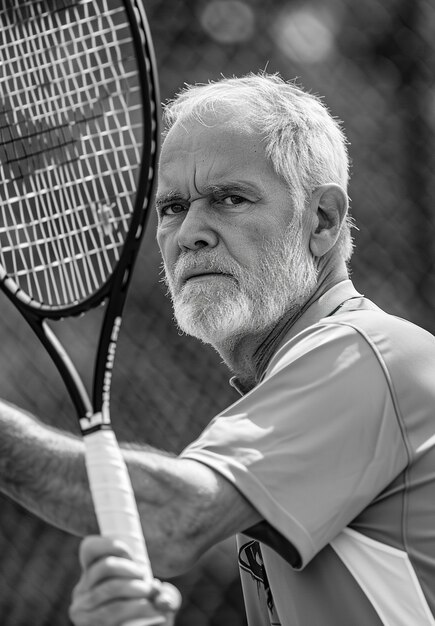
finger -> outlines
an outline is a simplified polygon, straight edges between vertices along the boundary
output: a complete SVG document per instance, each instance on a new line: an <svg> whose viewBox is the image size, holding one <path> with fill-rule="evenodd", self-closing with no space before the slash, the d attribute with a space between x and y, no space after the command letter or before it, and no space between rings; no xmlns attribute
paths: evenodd
<svg viewBox="0 0 435 626"><path fill-rule="evenodd" d="M141 568L132 560L127 547L122 542L105 537L97 536L89 536L84 539L80 547L80 560L83 570L82 576L73 590L72 595L74 597L91 589L101 581L111 577L128 578L143 578L143 573ZM120 556L112 556L117 553Z"/></svg>
<svg viewBox="0 0 435 626"><path fill-rule="evenodd" d="M90 626L117 626L136 619L150 620L150 623L158 623L158 617L161 624L166 622L159 612L157 612L151 604L143 599L116 600L93 609L86 608L80 603L73 603L69 610L69 615L72 622L77 626Z"/></svg>
<svg viewBox="0 0 435 626"><path fill-rule="evenodd" d="M115 600L123 600L143 598L151 602L156 609L163 612L176 612L180 608L181 602L181 595L177 588L166 582L163 583L156 579L150 582L143 579L130 579L109 578L92 588L88 588L80 593L80 601L84 607L90 609ZM79 594L73 594L73 601L77 600Z"/></svg>
<svg viewBox="0 0 435 626"><path fill-rule="evenodd" d="M144 581L143 572L141 566L135 562L122 557L110 556L93 562L83 573L79 581L73 590L72 594L73 598L80 594L92 591L107 581L117 581L121 587L124 580L126 585L136 581L142 583L141 588L141 592L148 595L151 589L151 581Z"/></svg>
<svg viewBox="0 0 435 626"><path fill-rule="evenodd" d="M103 537L98 535L92 535L84 538L80 545L79 554L80 563L83 569L87 569L94 562L106 556L111 555L118 556L129 559L133 559L133 557L129 550L128 546L119 540L107 537Z"/></svg>
<svg viewBox="0 0 435 626"><path fill-rule="evenodd" d="M165 613L168 612L177 612L181 605L182 597L179 591L176 587L169 583L163 582L160 586L160 590L154 598L153 600L153 604L156 609Z"/></svg>
<svg viewBox="0 0 435 626"><path fill-rule="evenodd" d="M90 590L86 589L80 593L73 594L73 603L79 603L85 610L93 610L102 605L112 602L133 599L147 599L149 595L149 584L142 580L121 580L113 578L107 580Z"/></svg>

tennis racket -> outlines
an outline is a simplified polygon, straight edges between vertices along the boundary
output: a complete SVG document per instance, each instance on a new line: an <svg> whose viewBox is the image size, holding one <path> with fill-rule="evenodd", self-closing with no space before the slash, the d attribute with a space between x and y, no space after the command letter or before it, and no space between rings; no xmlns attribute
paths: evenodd
<svg viewBox="0 0 435 626"><path fill-rule="evenodd" d="M109 407L112 370L124 303L151 201L158 149L159 109L157 74L149 29L141 0L3 0L0 13L0 287L31 326L51 356L66 385L76 409L85 443L89 481L101 534L124 539L143 568L145 577L152 575L128 472L111 427ZM105 310L94 368L91 399L72 362L52 330L52 321L86 313L104 301Z"/></svg>

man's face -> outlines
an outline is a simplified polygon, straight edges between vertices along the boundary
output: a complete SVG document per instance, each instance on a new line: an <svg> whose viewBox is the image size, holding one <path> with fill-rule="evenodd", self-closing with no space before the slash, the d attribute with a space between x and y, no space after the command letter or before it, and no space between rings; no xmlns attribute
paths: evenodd
<svg viewBox="0 0 435 626"><path fill-rule="evenodd" d="M267 331L290 309L297 309L309 296L316 284L316 269L309 254L306 219L292 203L288 186L274 171L265 155L262 139L240 120L235 124L228 117L220 121L213 115L205 126L195 122L173 127L164 142L162 149L157 196L159 219L157 237L163 259L166 281L173 301L175 317L182 330L216 346L226 341Z"/></svg>

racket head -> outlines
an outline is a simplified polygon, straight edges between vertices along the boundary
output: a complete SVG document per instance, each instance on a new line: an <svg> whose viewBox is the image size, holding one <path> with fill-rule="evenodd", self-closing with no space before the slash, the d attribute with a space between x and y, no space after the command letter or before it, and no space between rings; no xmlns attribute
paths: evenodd
<svg viewBox="0 0 435 626"><path fill-rule="evenodd" d="M143 233L153 192L159 140L159 95L155 59L145 13L139 0L15 0L0 10L0 37L4 43L0 50L0 61L4 69L0 80L0 284L16 305L37 316L55 319L84 312L104 299L135 256Z"/></svg>

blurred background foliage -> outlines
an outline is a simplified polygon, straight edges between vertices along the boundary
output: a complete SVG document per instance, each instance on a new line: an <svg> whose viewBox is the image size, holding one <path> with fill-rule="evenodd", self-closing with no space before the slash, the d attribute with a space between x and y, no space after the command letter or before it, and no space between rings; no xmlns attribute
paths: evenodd
<svg viewBox="0 0 435 626"><path fill-rule="evenodd" d="M309 90L324 97L333 114L344 121L352 159L351 206L358 230L354 232L357 249L351 266L356 287L386 309L435 331L434 239L434 176L435 84L435 5L432 0L179 0L144 0L152 31L160 75L162 99L170 98L186 84L265 69L299 81ZM227 383L228 373L214 351L178 334L159 274L159 257L154 239L155 217L151 218L129 296L115 368L112 410L115 427L121 440L145 442L176 452L181 450L216 413L237 398ZM4 497L0 499L0 625L5 626L66 626L70 592L78 577L77 552L79 540L46 524ZM2 296L0 395L40 415L45 421L77 432L73 409L54 368L32 334ZM190 573L176 580L185 598L177 626L238 626L245 625L233 541L227 541L210 551ZM61 335L81 371L89 374L100 311L88 319L62 325Z"/></svg>

